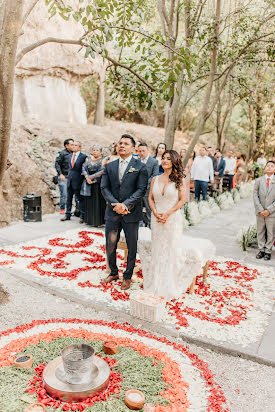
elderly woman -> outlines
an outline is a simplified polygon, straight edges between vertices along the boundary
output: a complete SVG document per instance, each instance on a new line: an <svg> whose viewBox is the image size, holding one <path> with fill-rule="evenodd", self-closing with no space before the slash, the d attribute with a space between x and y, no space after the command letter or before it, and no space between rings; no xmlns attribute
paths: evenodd
<svg viewBox="0 0 275 412"><path fill-rule="evenodd" d="M92 147L91 156L87 157L87 158L83 165L82 170L82 174L84 175L84 179L81 190L81 195L85 197L85 216L84 220L86 224L98 227L104 225L104 217L106 205L105 201L101 193L100 186L100 181L104 170L105 162L102 156L102 146L98 144L94 144Z"/></svg>

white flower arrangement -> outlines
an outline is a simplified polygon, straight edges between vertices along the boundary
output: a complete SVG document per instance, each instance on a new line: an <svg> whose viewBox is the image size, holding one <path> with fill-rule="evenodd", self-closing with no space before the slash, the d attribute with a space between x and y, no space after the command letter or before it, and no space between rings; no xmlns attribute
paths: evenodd
<svg viewBox="0 0 275 412"><path fill-rule="evenodd" d="M246 198L250 196L253 192L254 186L254 181L250 181L252 182L241 183L239 191L240 193L240 197L242 198Z"/></svg>
<svg viewBox="0 0 275 412"><path fill-rule="evenodd" d="M189 226L189 222L186 217L184 207L182 210L183 229L185 231Z"/></svg>
<svg viewBox="0 0 275 412"><path fill-rule="evenodd" d="M239 191L236 187L235 189L233 189L231 193L232 193L232 196L235 203L238 203L241 199Z"/></svg>
<svg viewBox="0 0 275 412"><path fill-rule="evenodd" d="M202 219L202 217L199 211L198 204L198 202L194 201L190 201L192 202L187 203L185 207L185 211L187 220L189 221L190 225L195 225L199 223Z"/></svg>
<svg viewBox="0 0 275 412"><path fill-rule="evenodd" d="M212 212L208 202L206 201L200 201L198 205L198 208L201 215L202 219L210 217L212 214Z"/></svg>
<svg viewBox="0 0 275 412"><path fill-rule="evenodd" d="M209 197L207 201L208 203L212 214L216 214L220 212L220 208L219 206L213 197Z"/></svg>
<svg viewBox="0 0 275 412"><path fill-rule="evenodd" d="M228 202L228 198L227 193L223 192L225 193L223 193L216 197L216 201L219 206L221 210L229 209L231 206L230 202Z"/></svg>
<svg viewBox="0 0 275 412"><path fill-rule="evenodd" d="M239 232L237 236L236 240L241 246L244 252L245 251L246 251L248 247L253 247L257 246L257 233L256 224L252 224L250 225L242 228Z"/></svg>
<svg viewBox="0 0 275 412"><path fill-rule="evenodd" d="M231 192L225 192L225 193L227 197L228 206L231 207L233 207L235 205L233 197Z"/></svg>

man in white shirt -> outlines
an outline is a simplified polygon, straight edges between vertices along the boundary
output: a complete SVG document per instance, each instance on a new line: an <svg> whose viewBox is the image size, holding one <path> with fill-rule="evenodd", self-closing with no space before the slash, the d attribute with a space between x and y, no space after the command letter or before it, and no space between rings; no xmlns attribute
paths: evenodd
<svg viewBox="0 0 275 412"><path fill-rule="evenodd" d="M140 143L138 149L139 154L142 164L143 162L146 166L148 174L148 179L147 190L143 199L143 205L146 209L146 214L148 227L152 226L151 225L151 211L148 198L149 198L149 194L151 182L154 176L157 176L159 173L159 168L158 161L150 156L149 155L148 145L145 143Z"/></svg>
<svg viewBox="0 0 275 412"><path fill-rule="evenodd" d="M233 151L229 150L231 151L228 151L228 155L229 156L225 157L225 170L224 174L225 176L224 181L225 185L229 188L229 191L231 191L233 182L233 178L235 173L236 167L236 161L233 155Z"/></svg>
<svg viewBox="0 0 275 412"><path fill-rule="evenodd" d="M258 158L257 159L257 163L264 168L265 168L267 161L265 157L264 158L264 153L260 153L260 157Z"/></svg>
<svg viewBox="0 0 275 412"><path fill-rule="evenodd" d="M195 157L191 170L191 179L193 179L195 184L195 199L200 201L200 195L202 191L202 197L205 201L207 196L207 191L209 180L213 185L214 181L214 176L213 163L211 159L207 154L206 148L202 147L199 151L199 156Z"/></svg>

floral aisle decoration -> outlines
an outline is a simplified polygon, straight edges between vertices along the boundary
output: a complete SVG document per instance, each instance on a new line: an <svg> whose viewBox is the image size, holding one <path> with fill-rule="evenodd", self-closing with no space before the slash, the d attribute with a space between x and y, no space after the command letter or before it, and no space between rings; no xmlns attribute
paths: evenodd
<svg viewBox="0 0 275 412"><path fill-rule="evenodd" d="M233 188L235 189L232 189L231 193L234 201L236 203L238 203L241 199L239 190L237 188Z"/></svg>
<svg viewBox="0 0 275 412"><path fill-rule="evenodd" d="M205 337L222 342L234 343L246 346L260 338L272 309L272 293L275 289L273 269L269 268L258 269L252 266L248 266L232 261L218 258L209 265L207 285L202 284L202 273L197 274L195 290L193 294L186 293L178 300L166 304L163 323L176 328L181 332L196 337ZM106 265L105 248L105 239L102 231L84 231L72 230L62 234L62 239L50 237L35 240L35 248L32 240L24 245L10 246L0 251L0 259L6 266L6 270L12 269L32 280L51 289L55 292L59 290L67 295L80 298L93 304L97 304L122 313L129 313L130 307L129 296L142 288L142 270L138 261L131 288L126 291L121 291L121 283L124 266L124 257L118 252L118 259L120 279L102 286L99 281L105 276ZM12 255L13 263L7 263Z"/></svg>
<svg viewBox="0 0 275 412"><path fill-rule="evenodd" d="M121 412L125 411L124 399L126 391L134 387L144 393L146 402L154 405L155 412L187 411L190 409L195 411L204 410L210 412L229 412L224 395L220 386L216 383L208 365L195 354L189 351L188 347L141 329L135 328L126 323L108 322L100 320L59 319L36 320L28 324L0 332L0 403L2 407L10 412L17 412L23 409L27 404L38 401L47 406L47 412L75 411L100 412L111 410ZM42 382L42 373L46 363L59 355L60 351L64 346L74 342L84 342L93 346L97 356L103 357L108 363L111 369L110 384L106 392L78 403L63 402L49 397L43 387ZM12 365L15 354L26 352L31 353L34 359L34 366L32 370L16 369ZM115 339L120 345L119 351L114 355L106 357L102 350L103 342L106 340Z"/></svg>
<svg viewBox="0 0 275 412"><path fill-rule="evenodd" d="M182 210L182 214L183 228L184 232L189 226L189 222L186 217L184 208Z"/></svg>
<svg viewBox="0 0 275 412"><path fill-rule="evenodd" d="M239 187L239 191L241 199L249 197L253 193L254 185L255 181L253 179L252 181L244 183L242 183Z"/></svg>
<svg viewBox="0 0 275 412"><path fill-rule="evenodd" d="M202 220L202 217L199 211L198 202L196 201L192 201L190 202L185 204L184 207L186 217L189 222L189 223L191 226L196 225Z"/></svg>
<svg viewBox="0 0 275 412"><path fill-rule="evenodd" d="M242 228L238 234L236 239L237 241L241 246L243 251L248 251L246 250L250 247L257 247L257 233L256 224L252 224L247 227Z"/></svg>
<svg viewBox="0 0 275 412"><path fill-rule="evenodd" d="M221 210L214 197L208 197L207 200L212 215L219 213L220 211Z"/></svg>
<svg viewBox="0 0 275 412"><path fill-rule="evenodd" d="M204 219L210 217L212 214L211 208L210 207L208 201L200 201L198 204L198 206L199 212L203 220Z"/></svg>

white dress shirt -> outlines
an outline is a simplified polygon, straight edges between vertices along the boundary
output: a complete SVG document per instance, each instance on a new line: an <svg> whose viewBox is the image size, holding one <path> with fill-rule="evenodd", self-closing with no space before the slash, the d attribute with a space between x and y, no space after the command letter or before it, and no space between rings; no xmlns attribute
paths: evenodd
<svg viewBox="0 0 275 412"><path fill-rule="evenodd" d="M143 159L141 157L141 162L145 164L147 163L149 156L149 154L147 157Z"/></svg>
<svg viewBox="0 0 275 412"><path fill-rule="evenodd" d="M196 156L192 165L191 170L191 178L195 180L199 180L208 182L210 180L214 180L214 176L213 163L211 158L207 156Z"/></svg>
<svg viewBox="0 0 275 412"><path fill-rule="evenodd" d="M132 158L132 155L129 156L129 157L125 159L119 158L119 180L121 181L128 165Z"/></svg>
<svg viewBox="0 0 275 412"><path fill-rule="evenodd" d="M226 164L225 169L225 173L227 170L229 175L234 175L236 167L236 162L235 158L231 157L231 158L224 157Z"/></svg>
<svg viewBox="0 0 275 412"><path fill-rule="evenodd" d="M71 162L71 166L73 163L73 159L76 159L74 160L74 164L75 164L78 157L80 153L80 151L76 152L74 152L72 156Z"/></svg>

